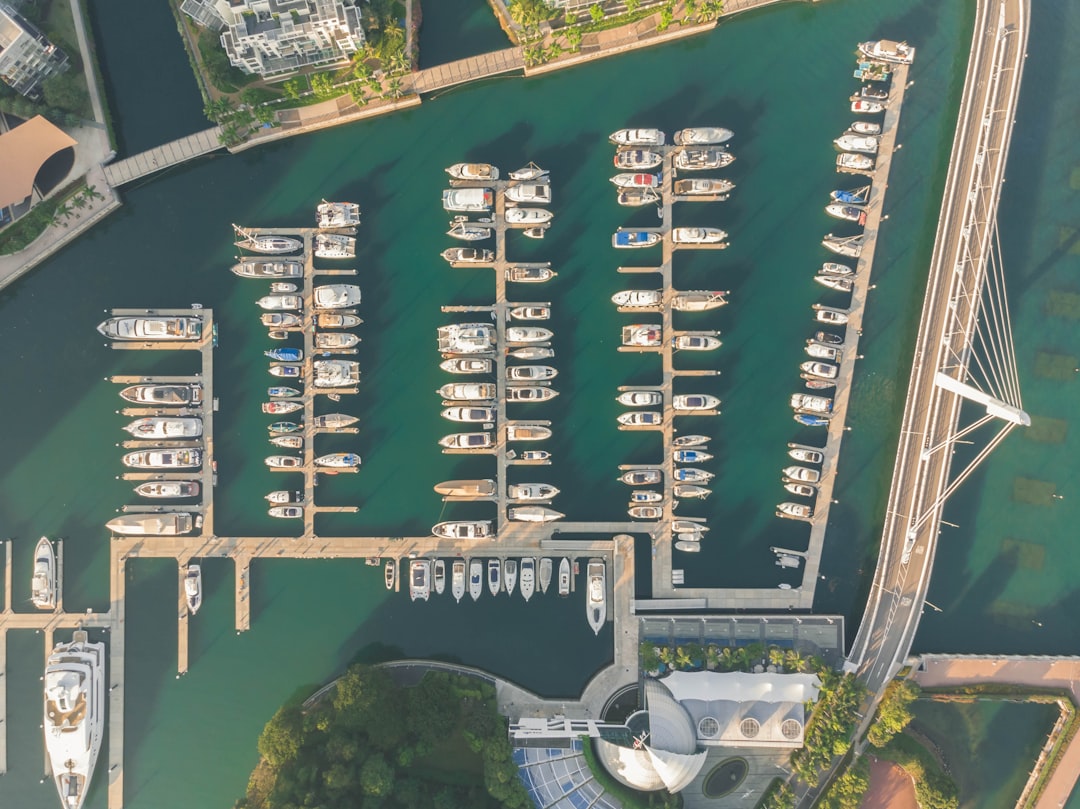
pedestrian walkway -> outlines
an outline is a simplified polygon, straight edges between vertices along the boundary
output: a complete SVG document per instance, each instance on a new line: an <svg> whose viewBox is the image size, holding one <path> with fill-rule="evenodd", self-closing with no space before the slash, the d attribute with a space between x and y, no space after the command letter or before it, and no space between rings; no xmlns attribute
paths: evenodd
<svg viewBox="0 0 1080 809"><path fill-rule="evenodd" d="M133 156L105 166L105 174L108 184L114 188L205 154L224 148L221 139L222 130L218 125L148 150Z"/></svg>

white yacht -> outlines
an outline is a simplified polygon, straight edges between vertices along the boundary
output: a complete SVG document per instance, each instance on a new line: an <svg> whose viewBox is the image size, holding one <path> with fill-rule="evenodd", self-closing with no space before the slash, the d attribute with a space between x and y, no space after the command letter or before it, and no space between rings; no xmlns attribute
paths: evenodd
<svg viewBox="0 0 1080 809"><path fill-rule="evenodd" d="M335 284L315 287L313 295L313 304L316 309L327 310L351 308L361 303L361 290L358 285L342 284Z"/></svg>
<svg viewBox="0 0 1080 809"><path fill-rule="evenodd" d="M502 589L501 574L501 565L498 559L489 559L487 567L487 581L489 590L493 596L497 596Z"/></svg>
<svg viewBox="0 0 1080 809"><path fill-rule="evenodd" d="M619 169L626 170L644 170L658 167L663 161L663 156L656 152L634 148L617 151L614 159L614 166Z"/></svg>
<svg viewBox="0 0 1080 809"><path fill-rule="evenodd" d="M658 129L648 128L641 129L621 129L611 134L608 139L613 143L620 146L662 146L665 142L665 133Z"/></svg>
<svg viewBox="0 0 1080 809"><path fill-rule="evenodd" d="M542 327L524 326L514 326L506 328L506 341L510 344L523 344L545 342L551 339L554 335L553 331Z"/></svg>
<svg viewBox="0 0 1080 809"><path fill-rule="evenodd" d="M876 154L879 147L879 137L872 135L860 135L852 133L843 135L834 140L835 147L844 152L853 152L867 154Z"/></svg>
<svg viewBox="0 0 1080 809"><path fill-rule="evenodd" d="M303 248L303 243L299 240L291 237L268 234L256 235L235 227L237 234L244 238L234 244L238 247L259 253L268 254L280 254L296 252Z"/></svg>
<svg viewBox="0 0 1080 809"><path fill-rule="evenodd" d="M531 161L528 165L519 169L509 173L509 179L517 181L524 181L535 180L548 174L548 171L540 167Z"/></svg>
<svg viewBox="0 0 1080 809"><path fill-rule="evenodd" d="M508 498L521 501L549 501L561 492L557 487L543 483L525 483L523 484L512 484L508 485Z"/></svg>
<svg viewBox="0 0 1080 809"><path fill-rule="evenodd" d="M788 455L795 460L805 463L821 464L824 459L824 454L822 451L794 444L788 444L789 448Z"/></svg>
<svg viewBox="0 0 1080 809"><path fill-rule="evenodd" d="M718 338L710 334L701 334L687 333L672 337L672 346L677 350L684 350L705 351L714 350L720 347L722 343Z"/></svg>
<svg viewBox="0 0 1080 809"><path fill-rule="evenodd" d="M564 597L569 595L571 583L571 566L568 558L564 557L560 561L558 573L558 594Z"/></svg>
<svg viewBox="0 0 1080 809"><path fill-rule="evenodd" d="M340 452L319 456L314 459L314 466L335 469L355 468L360 466L361 462L361 458L358 454L345 452Z"/></svg>
<svg viewBox="0 0 1080 809"><path fill-rule="evenodd" d="M534 593L536 584L536 560L531 557L526 557L521 560L519 568L519 583L521 595L527 603Z"/></svg>
<svg viewBox="0 0 1080 809"><path fill-rule="evenodd" d="M632 427L655 426L663 423L663 413L659 411L636 411L620 414L617 418L618 423L627 427Z"/></svg>
<svg viewBox="0 0 1080 809"><path fill-rule="evenodd" d="M506 369L506 377L509 382L530 382L550 380L554 378L558 375L558 371L555 367L546 365L524 365L520 366L511 366Z"/></svg>
<svg viewBox="0 0 1080 809"><path fill-rule="evenodd" d="M785 482L808 483L812 484L817 483L821 480L821 472L814 468L796 465L791 465L783 469L783 475Z"/></svg>
<svg viewBox="0 0 1080 809"><path fill-rule="evenodd" d="M456 163L444 169L453 179L472 182L493 181L498 180L500 176L499 169L491 164L481 163Z"/></svg>
<svg viewBox="0 0 1080 809"><path fill-rule="evenodd" d="M905 42L899 42L891 40L865 41L858 45L859 52L868 58L887 62L909 64L913 61L915 50Z"/></svg>
<svg viewBox="0 0 1080 809"><path fill-rule="evenodd" d="M552 573L552 560L546 557L540 558L539 571L539 586L541 594L546 594L551 581Z"/></svg>
<svg viewBox="0 0 1080 809"><path fill-rule="evenodd" d="M491 448L495 443L494 437L488 432L467 432L447 434L438 441L439 445L447 449L468 450L475 450Z"/></svg>
<svg viewBox="0 0 1080 809"><path fill-rule="evenodd" d="M532 345L506 351L508 356L520 360L532 360L549 359L554 358L555 354L554 349L549 347L533 346Z"/></svg>
<svg viewBox="0 0 1080 809"><path fill-rule="evenodd" d="M631 324L622 328L622 345L630 347L659 347L662 343L662 324Z"/></svg>
<svg viewBox="0 0 1080 809"><path fill-rule="evenodd" d="M563 518L564 514L548 507L540 506L526 506L522 507L511 507L507 509L508 518L513 521L545 523Z"/></svg>
<svg viewBox="0 0 1080 809"><path fill-rule="evenodd" d="M729 234L719 228L705 227L677 227L672 229L672 241L676 244L722 244Z"/></svg>
<svg viewBox="0 0 1080 809"><path fill-rule="evenodd" d="M184 594L188 609L192 615L196 614L201 606L202 600L202 583L201 566L197 564L188 564L184 580Z"/></svg>
<svg viewBox="0 0 1080 809"><path fill-rule="evenodd" d="M163 316L159 317L116 317L105 320L97 326L98 332L112 340L169 341L192 341L201 339L203 320L198 317L182 317Z"/></svg>
<svg viewBox="0 0 1080 809"><path fill-rule="evenodd" d="M587 595L587 615L589 623L595 634L599 634L604 625L606 618L606 565L602 559L594 558L589 561L587 571L588 590Z"/></svg>
<svg viewBox="0 0 1080 809"><path fill-rule="evenodd" d="M689 178L675 181L674 186L675 195L694 196L726 196L735 188L735 184L727 180L704 178Z"/></svg>
<svg viewBox="0 0 1080 809"><path fill-rule="evenodd" d="M735 155L722 149L712 148L687 148L676 153L674 163L676 169L687 171L713 170L726 167L735 161Z"/></svg>
<svg viewBox="0 0 1080 809"><path fill-rule="evenodd" d="M506 430L506 441L534 441L545 440L551 437L553 433L549 427L539 424L516 423L507 425Z"/></svg>
<svg viewBox="0 0 1080 809"><path fill-rule="evenodd" d="M672 308L677 311L686 312L696 312L707 311L727 305L729 302L726 297L730 291L698 290L678 293L671 301Z"/></svg>
<svg viewBox="0 0 1080 809"><path fill-rule="evenodd" d="M409 577L410 597L413 601L419 600L428 601L431 589L431 562L426 559L413 559L410 563L410 573Z"/></svg>
<svg viewBox="0 0 1080 809"><path fill-rule="evenodd" d="M121 398L132 403L156 406L183 406L198 405L202 403L203 391L201 384L195 383L188 384L144 384L129 386L120 391Z"/></svg>
<svg viewBox="0 0 1080 809"><path fill-rule="evenodd" d="M510 311L510 316L515 319L520 320L548 320L551 316L551 309L547 306L530 306L525 305L513 307Z"/></svg>
<svg viewBox="0 0 1080 809"><path fill-rule="evenodd" d="M479 539L491 536L492 522L488 520L476 520L474 521L447 521L438 523L432 527L432 535L452 539Z"/></svg>
<svg viewBox="0 0 1080 809"><path fill-rule="evenodd" d="M687 146L713 145L725 143L735 135L732 130L720 127L695 127L681 130L675 133L673 139L675 144Z"/></svg>
<svg viewBox="0 0 1080 809"><path fill-rule="evenodd" d="M137 536L173 536L186 534L190 532L194 526L194 521L192 515L186 512L175 512L173 513L136 513L123 515L115 518L106 523L106 527L115 534Z"/></svg>
<svg viewBox="0 0 1080 809"><path fill-rule="evenodd" d="M492 422L495 420L497 413L496 409L492 407L478 407L456 406L443 409L440 415L444 418L454 422L467 423L479 423Z"/></svg>
<svg viewBox="0 0 1080 809"><path fill-rule="evenodd" d="M557 273L546 267L511 267L506 270L505 276L507 281L518 283L538 283L545 282L555 277Z"/></svg>
<svg viewBox="0 0 1080 809"><path fill-rule="evenodd" d="M538 402L547 401L554 398L559 395L558 391L550 387L528 386L521 386L519 387L508 387L506 391L506 402Z"/></svg>
<svg viewBox="0 0 1080 809"><path fill-rule="evenodd" d="M552 212L546 209L526 207L515 207L506 209L504 216L505 221L510 224L540 225L550 221L553 217Z"/></svg>
<svg viewBox="0 0 1080 809"><path fill-rule="evenodd" d="M318 350L341 351L348 349L353 348L359 344L360 339L357 335L341 332L331 332L327 333L318 333L314 335L314 348Z"/></svg>
<svg viewBox="0 0 1080 809"><path fill-rule="evenodd" d="M713 410L720 406L721 400L717 397L705 394L691 394L687 395L677 395L673 397L672 404L673 409L677 411L702 411Z"/></svg>
<svg viewBox="0 0 1080 809"><path fill-rule="evenodd" d="M491 359L450 358L440 363L440 369L449 373L456 374L486 374L491 372L493 367L493 363Z"/></svg>
<svg viewBox="0 0 1080 809"><path fill-rule="evenodd" d="M41 537L35 549L33 570L31 582L31 602L35 608L45 610L54 610L57 604L58 596L57 564L54 549L47 537Z"/></svg>
<svg viewBox="0 0 1080 809"><path fill-rule="evenodd" d="M850 152L844 152L837 156L836 161L836 166L840 169L848 169L858 171L869 171L875 166L874 159L868 155Z"/></svg>
<svg viewBox="0 0 1080 809"><path fill-rule="evenodd" d="M813 508L809 505L791 502L778 503L776 514L779 516L797 519L811 519L813 516Z"/></svg>
<svg viewBox="0 0 1080 809"><path fill-rule="evenodd" d="M488 353L494 350L496 339L496 333L493 325L489 323L461 323L439 327L437 331L437 347L440 352L456 354L469 354Z"/></svg>
<svg viewBox="0 0 1080 809"><path fill-rule="evenodd" d="M653 406L661 404L663 400L663 396L660 391L652 390L627 390L620 394L615 400L622 405L633 407L638 407Z"/></svg>
<svg viewBox="0 0 1080 809"><path fill-rule="evenodd" d="M237 276L245 278L298 278L303 276L303 266L300 262L292 261L273 261L258 259L244 259L232 267L231 271Z"/></svg>
<svg viewBox="0 0 1080 809"><path fill-rule="evenodd" d="M487 239L491 237L493 232L492 228L488 225L468 221L467 217L462 216L454 219L447 233L450 237L465 241L478 241Z"/></svg>
<svg viewBox="0 0 1080 809"><path fill-rule="evenodd" d="M469 594L473 601L477 601L482 594L483 586L483 564L481 560L473 558L469 561L468 572L468 588Z"/></svg>
<svg viewBox="0 0 1080 809"><path fill-rule="evenodd" d="M503 563L502 580L503 578L504 588L508 595L512 596L517 582L518 567L516 559L506 559Z"/></svg>
<svg viewBox="0 0 1080 809"><path fill-rule="evenodd" d="M653 469L644 468L640 469L635 469L624 472L618 479L624 483L631 486L652 485L660 483L662 479L662 472L658 469Z"/></svg>
<svg viewBox="0 0 1080 809"><path fill-rule="evenodd" d="M152 498L180 498L195 497L199 495L201 489L200 482L191 480L168 480L164 481L147 481L134 488L135 493L143 497Z"/></svg>
<svg viewBox="0 0 1080 809"><path fill-rule="evenodd" d="M446 401L486 401L493 400L496 395L496 385L492 383L448 383L441 386L436 392Z"/></svg>
<svg viewBox="0 0 1080 809"><path fill-rule="evenodd" d="M466 591L466 563L464 559L458 558L453 561L451 567L451 593L457 602L460 602Z"/></svg>
<svg viewBox="0 0 1080 809"><path fill-rule="evenodd" d="M524 183L510 187L505 192L506 201L517 204L525 204L548 205L552 200L551 185L546 182L534 182L530 183Z"/></svg>
<svg viewBox="0 0 1080 809"><path fill-rule="evenodd" d="M432 569L433 571L433 584L434 590L437 595L442 595L444 591L446 578L445 563L444 559L436 559L433 563Z"/></svg>
<svg viewBox="0 0 1080 809"><path fill-rule="evenodd" d="M177 469L196 468L202 466L202 453L200 449L167 449L136 451L125 454L122 458L124 465L131 468L154 469Z"/></svg>
<svg viewBox="0 0 1080 809"><path fill-rule="evenodd" d="M455 212L489 212L494 204L494 192L489 188L455 188L443 190L443 205L445 210Z"/></svg>
<svg viewBox="0 0 1080 809"><path fill-rule="evenodd" d="M176 439L202 436L203 427L202 419L195 417L148 417L134 420L122 428L137 439Z"/></svg>
<svg viewBox="0 0 1080 809"><path fill-rule="evenodd" d="M434 486L434 491L442 496L467 497L489 497L495 494L496 488L494 479L456 479L440 482Z"/></svg>
<svg viewBox="0 0 1080 809"><path fill-rule="evenodd" d="M317 227L326 229L354 227L360 224L360 212L358 204L347 202L330 202L323 200L316 208L316 215Z"/></svg>
<svg viewBox="0 0 1080 809"><path fill-rule="evenodd" d="M256 301L257 305L264 310L271 311L300 311L303 307L303 297L293 294L273 294L264 296Z"/></svg>
<svg viewBox="0 0 1080 809"><path fill-rule="evenodd" d="M616 293L612 296L612 300L617 306L627 308L640 308L661 306L663 299L663 290L624 290Z"/></svg>
<svg viewBox="0 0 1080 809"><path fill-rule="evenodd" d="M102 741L104 721L108 708L105 701L105 643L89 643L87 632L75 631L71 643L57 643L47 660L44 677L44 722L45 746L50 770L64 809L81 809L87 795Z"/></svg>

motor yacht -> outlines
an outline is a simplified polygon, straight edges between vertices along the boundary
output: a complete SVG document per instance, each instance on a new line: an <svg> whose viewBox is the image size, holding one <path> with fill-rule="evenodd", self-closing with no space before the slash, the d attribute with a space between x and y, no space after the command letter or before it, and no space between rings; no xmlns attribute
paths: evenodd
<svg viewBox="0 0 1080 809"><path fill-rule="evenodd" d="M316 286L313 293L313 304L316 309L325 310L346 309L359 305L361 301L361 290L358 285L342 284Z"/></svg>
<svg viewBox="0 0 1080 809"><path fill-rule="evenodd" d="M508 387L506 391L506 402L540 402L547 401L554 398L559 395L558 391L549 387L525 386L516 386L514 387Z"/></svg>
<svg viewBox="0 0 1080 809"><path fill-rule="evenodd" d="M815 318L818 322L823 323L837 325L843 325L847 323L849 319L848 312L818 305L815 305Z"/></svg>
<svg viewBox="0 0 1080 809"><path fill-rule="evenodd" d="M502 565L498 559L489 559L487 567L487 582L489 591L493 596L497 596L500 592L502 588Z"/></svg>
<svg viewBox="0 0 1080 809"><path fill-rule="evenodd" d="M458 558L451 563L451 593L455 599L459 604L465 594L466 588L466 563L464 559Z"/></svg>
<svg viewBox="0 0 1080 809"><path fill-rule="evenodd" d="M836 165L838 169L842 169L858 171L869 171L873 169L874 165L874 159L868 155L849 152L845 152L837 156L836 161Z"/></svg>
<svg viewBox="0 0 1080 809"><path fill-rule="evenodd" d="M440 369L449 373L456 374L487 374L492 372L493 364L492 359L451 358L440 363Z"/></svg>
<svg viewBox="0 0 1080 809"><path fill-rule="evenodd" d="M681 130L675 133L673 140L676 145L712 145L725 143L735 135L732 130L720 127L695 127Z"/></svg>
<svg viewBox="0 0 1080 809"><path fill-rule="evenodd" d="M643 468L630 470L625 472L617 479L628 485L633 486L653 485L658 484L662 481L663 477L662 471L658 469Z"/></svg>
<svg viewBox="0 0 1080 809"><path fill-rule="evenodd" d="M506 210L504 214L505 222L509 224L520 224L533 226L537 225L541 225L552 220L553 216L552 212L546 209L526 207L513 207Z"/></svg>
<svg viewBox="0 0 1080 809"><path fill-rule="evenodd" d="M442 496L483 498L494 496L496 489L495 481L491 479L462 479L444 481L434 486L434 491Z"/></svg>
<svg viewBox="0 0 1080 809"><path fill-rule="evenodd" d="M588 623L597 636L605 624L606 618L607 592L606 587L606 564L602 559L594 558L589 561L587 568L587 578L588 584L586 608Z"/></svg>
<svg viewBox="0 0 1080 809"><path fill-rule="evenodd" d="M304 498L303 493L299 491L281 490L269 492L264 497L269 503L283 505L303 503Z"/></svg>
<svg viewBox="0 0 1080 809"><path fill-rule="evenodd" d="M564 597L569 595L571 584L571 566L569 560L564 556L560 562L558 572L558 595Z"/></svg>
<svg viewBox="0 0 1080 809"><path fill-rule="evenodd" d="M503 561L502 579L505 591L508 595L512 596L516 585L518 572L516 559L507 559Z"/></svg>
<svg viewBox="0 0 1080 809"><path fill-rule="evenodd" d="M199 481L189 480L172 480L170 481L147 481L134 488L135 493L143 497L152 498L164 498L175 499L193 497L200 495L201 487Z"/></svg>
<svg viewBox="0 0 1080 809"><path fill-rule="evenodd" d="M104 336L117 341L143 341L148 342L169 341L178 342L199 340L202 336L203 320L199 317L182 317L163 316L159 317L116 317L105 320L97 326L97 331Z"/></svg>
<svg viewBox="0 0 1080 809"><path fill-rule="evenodd" d="M387 590L393 590L396 584L397 568L397 563L393 560L387 560L384 566L384 583Z"/></svg>
<svg viewBox="0 0 1080 809"><path fill-rule="evenodd" d="M363 320L354 314L322 311L316 313L316 326L320 329L337 329L352 328L363 323Z"/></svg>
<svg viewBox="0 0 1080 809"><path fill-rule="evenodd" d="M643 308L660 306L663 301L663 290L624 290L614 294L611 299L617 306L625 308Z"/></svg>
<svg viewBox="0 0 1080 809"><path fill-rule="evenodd" d="M827 275L818 275L814 277L814 281L828 288L842 292L849 293L853 290L854 282L854 278L844 277L839 277Z"/></svg>
<svg viewBox="0 0 1080 809"><path fill-rule="evenodd" d="M445 563L444 559L437 559L433 562L432 569L433 587L436 594L441 596L444 592L446 578Z"/></svg>
<svg viewBox="0 0 1080 809"><path fill-rule="evenodd" d="M558 495L560 490L553 485L542 483L525 483L523 484L512 484L508 485L508 497L513 500L524 501L548 501Z"/></svg>
<svg viewBox="0 0 1080 809"><path fill-rule="evenodd" d="M658 506L646 505L633 505L628 510L629 516L635 519L654 521L660 519L663 514L663 508Z"/></svg>
<svg viewBox="0 0 1080 809"><path fill-rule="evenodd" d="M491 536L492 532L492 522L488 520L475 520L471 521L447 521L438 523L432 527L432 535L452 539L479 539Z"/></svg>
<svg viewBox="0 0 1080 809"><path fill-rule="evenodd" d="M661 199L656 190L650 187L631 187L621 189L617 195L617 202L620 206L627 207L640 207L652 203L660 203Z"/></svg>
<svg viewBox="0 0 1080 809"><path fill-rule="evenodd" d="M710 334L698 334L688 333L686 334L678 335L672 338L672 345L677 350L686 350L703 351L714 350L720 347L722 343L718 338Z"/></svg>
<svg viewBox="0 0 1080 809"><path fill-rule="evenodd" d="M500 175L498 168L490 164L482 163L456 163L444 169L453 179L472 182L494 181L499 179Z"/></svg>
<svg viewBox="0 0 1080 809"><path fill-rule="evenodd" d="M558 370L552 366L542 365L522 365L518 366L511 366L506 369L506 377L509 382L529 382L549 380L555 378L558 374Z"/></svg>
<svg viewBox="0 0 1080 809"><path fill-rule="evenodd" d="M482 593L483 587L483 563L478 559L470 559L468 567L468 588L469 594L473 601L477 601Z"/></svg>
<svg viewBox="0 0 1080 809"><path fill-rule="evenodd" d="M609 135L609 141L619 146L662 146L665 142L665 133L660 130L651 128L634 128L632 129L621 129Z"/></svg>
<svg viewBox="0 0 1080 809"><path fill-rule="evenodd" d="M814 468L797 465L791 465L782 470L785 482L793 482L814 484L819 482L821 478L821 472Z"/></svg>
<svg viewBox="0 0 1080 809"><path fill-rule="evenodd" d="M834 144L836 148L844 152L862 153L872 155L877 153L879 146L879 137L872 135L861 135L852 133L842 135L834 140Z"/></svg>
<svg viewBox="0 0 1080 809"><path fill-rule="evenodd" d="M910 64L914 59L915 50L905 42L899 42L891 40L879 40L859 43L858 48L859 52L870 59L894 63Z"/></svg>
<svg viewBox="0 0 1080 809"><path fill-rule="evenodd" d="M140 439L181 439L201 436L203 431L202 419L195 417L149 417L134 420L122 428L134 437Z"/></svg>
<svg viewBox="0 0 1080 809"><path fill-rule="evenodd" d="M839 370L839 366L824 362L808 361L800 364L800 370L812 376L819 377L825 379L834 379L838 376Z"/></svg>
<svg viewBox="0 0 1080 809"><path fill-rule="evenodd" d="M343 351L354 347L359 344L360 338L356 335L348 333L338 332L331 332L329 333L316 333L314 336L314 345L315 349L325 351Z"/></svg>
<svg viewBox="0 0 1080 809"><path fill-rule="evenodd" d="M552 431L549 427L541 425L513 423L506 426L506 439L508 442L517 441L531 441L546 440L552 436Z"/></svg>
<svg viewBox="0 0 1080 809"><path fill-rule="evenodd" d="M561 519L565 516L565 514L544 506L520 506L508 508L507 512L508 518L512 521L540 523L544 523Z"/></svg>
<svg viewBox="0 0 1080 809"><path fill-rule="evenodd" d="M636 411L620 414L617 418L618 424L628 427L636 427L657 426L663 424L663 414L659 411Z"/></svg>
<svg viewBox="0 0 1080 809"><path fill-rule="evenodd" d="M534 558L530 557L526 557L520 560L519 573L519 583L521 594L525 601L528 602L534 594L536 583L536 562Z"/></svg>
<svg viewBox="0 0 1080 809"><path fill-rule="evenodd" d="M496 398L496 385L492 383L446 383L436 391L445 401L488 401Z"/></svg>
<svg viewBox="0 0 1080 809"><path fill-rule="evenodd" d="M660 187L661 183L660 175L643 172L625 172L614 175L610 180L617 188L642 188L655 189Z"/></svg>
<svg viewBox="0 0 1080 809"><path fill-rule="evenodd" d="M297 295L278 294L264 296L256 301L257 305L264 310L273 310L298 311L303 309L303 298Z"/></svg>
<svg viewBox="0 0 1080 809"><path fill-rule="evenodd" d="M852 112L862 114L875 114L883 112L885 108L885 104L875 101L860 98L851 102L850 108Z"/></svg>
<svg viewBox="0 0 1080 809"><path fill-rule="evenodd" d="M672 298L671 305L675 311L692 312L709 311L727 305L729 302L726 297L731 292L723 291L696 290L679 293Z"/></svg>
<svg viewBox="0 0 1080 809"><path fill-rule="evenodd" d="M466 432L449 434L440 439L438 443L443 447L447 449L469 450L484 449L493 447L495 442L491 432Z"/></svg>
<svg viewBox="0 0 1080 809"><path fill-rule="evenodd" d="M658 167L663 161L663 156L656 152L632 148L618 151L614 157L614 167L623 170L639 171Z"/></svg>
<svg viewBox="0 0 1080 809"><path fill-rule="evenodd" d="M303 266L300 262L292 261L270 261L258 259L244 259L230 268L234 275L245 278L269 279L288 278L298 278L303 276Z"/></svg>
<svg viewBox="0 0 1080 809"><path fill-rule="evenodd" d="M784 502L777 505L776 515L778 516L799 519L811 519L813 516L813 509L810 505L790 502Z"/></svg>
<svg viewBox="0 0 1080 809"><path fill-rule="evenodd" d="M624 406L637 407L653 406L661 404L663 400L663 396L661 392L653 390L629 390L621 393L615 400Z"/></svg>
<svg viewBox="0 0 1080 809"><path fill-rule="evenodd" d="M531 182L512 186L506 189L505 198L509 204L518 204L549 205L552 200L552 193L550 184L546 182Z"/></svg>
<svg viewBox="0 0 1080 809"><path fill-rule="evenodd" d="M546 267L511 267L506 270L505 277L507 281L518 283L539 283L548 281L555 277L557 273Z"/></svg>
<svg viewBox="0 0 1080 809"><path fill-rule="evenodd" d="M672 241L676 244L719 244L724 242L728 235L725 231L717 228L679 227L672 229Z"/></svg>
<svg viewBox="0 0 1080 809"><path fill-rule="evenodd" d="M201 404L203 399L203 389L201 384L197 383L187 384L142 384L126 387L120 391L120 395L124 400L137 404L156 406L196 406Z"/></svg>
<svg viewBox="0 0 1080 809"><path fill-rule="evenodd" d="M691 178L689 179L677 180L674 184L674 193L679 196L721 196L726 197L735 188L735 184L727 180L704 178Z"/></svg>
<svg viewBox="0 0 1080 809"><path fill-rule="evenodd" d="M717 397L711 395L701 394L692 394L688 395L677 395L672 398L672 408L677 411L704 411L713 410L720 406L721 400Z"/></svg>
<svg viewBox="0 0 1080 809"><path fill-rule="evenodd" d="M445 260L453 264L479 264L492 263L494 260L494 253L492 250L467 247L455 247L444 250L441 255Z"/></svg>
<svg viewBox="0 0 1080 809"><path fill-rule="evenodd" d="M474 212L489 212L494 204L494 191L489 188L454 188L444 190L442 197L444 209L448 211L469 213Z"/></svg>
<svg viewBox="0 0 1080 809"><path fill-rule="evenodd" d="M546 594L551 581L553 564L551 558L543 557L539 563L539 586L541 594Z"/></svg>
<svg viewBox="0 0 1080 809"><path fill-rule="evenodd" d="M510 315L513 319L520 320L549 320L552 312L549 306L517 306L510 309Z"/></svg>
<svg viewBox="0 0 1080 809"><path fill-rule="evenodd" d="M790 400L790 405L794 410L814 414L831 414L833 406L833 401L831 398L802 393L796 393L791 395Z"/></svg>
<svg viewBox="0 0 1080 809"><path fill-rule="evenodd" d="M445 408L440 415L444 418L454 422L475 423L494 422L498 413L494 407L481 407L455 406Z"/></svg>
<svg viewBox="0 0 1080 809"><path fill-rule="evenodd" d="M675 154L674 163L675 168L682 171L690 171L711 170L725 168L735 161L735 156L729 152L722 149L710 148L701 149L693 148L688 148L679 151Z"/></svg>
<svg viewBox="0 0 1080 809"><path fill-rule="evenodd" d="M127 453L121 458L124 465L131 468L150 469L179 469L196 468L202 466L202 453L200 449L194 448L181 448L177 449L165 449L141 450Z"/></svg>
<svg viewBox="0 0 1080 809"><path fill-rule="evenodd" d="M194 527L194 521L192 515L186 512L171 512L173 513L133 514L126 514L115 518L106 523L106 527L114 534L136 536L174 536L188 534Z"/></svg>
<svg viewBox="0 0 1080 809"><path fill-rule="evenodd" d="M58 585L56 555L52 544L46 536L39 539L34 554L34 563L31 580L31 602L35 608L43 610L55 610L58 599Z"/></svg>
<svg viewBox="0 0 1080 809"><path fill-rule="evenodd" d="M265 457L264 463L272 469L283 469L298 468L303 465L303 459L297 456L277 455Z"/></svg>
<svg viewBox="0 0 1080 809"><path fill-rule="evenodd" d="M414 559L410 561L409 570L410 597L412 601L420 600L427 601L431 590L431 562L426 559Z"/></svg>

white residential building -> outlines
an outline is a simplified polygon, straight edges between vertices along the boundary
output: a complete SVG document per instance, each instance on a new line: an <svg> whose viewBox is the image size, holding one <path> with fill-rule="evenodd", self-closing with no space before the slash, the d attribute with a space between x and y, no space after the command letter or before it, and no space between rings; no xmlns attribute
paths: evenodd
<svg viewBox="0 0 1080 809"><path fill-rule="evenodd" d="M0 2L0 79L24 96L34 97L38 95L41 82L53 75L60 73L68 67L68 58L64 51L53 44L32 24L7 5Z"/></svg>
<svg viewBox="0 0 1080 809"><path fill-rule="evenodd" d="M343 62L363 46L365 39L358 0L184 0L181 10L202 25L222 31L221 40L231 63L246 73L272 77L295 72L301 68Z"/></svg>

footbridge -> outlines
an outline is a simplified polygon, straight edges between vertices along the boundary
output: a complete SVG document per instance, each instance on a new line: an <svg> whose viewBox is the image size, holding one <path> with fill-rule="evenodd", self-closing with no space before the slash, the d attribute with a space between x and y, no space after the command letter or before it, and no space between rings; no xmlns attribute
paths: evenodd
<svg viewBox="0 0 1080 809"><path fill-rule="evenodd" d="M156 147L108 165L104 166L105 175L109 185L114 188L220 149L224 149L221 139L222 130L218 125L210 128Z"/></svg>

